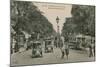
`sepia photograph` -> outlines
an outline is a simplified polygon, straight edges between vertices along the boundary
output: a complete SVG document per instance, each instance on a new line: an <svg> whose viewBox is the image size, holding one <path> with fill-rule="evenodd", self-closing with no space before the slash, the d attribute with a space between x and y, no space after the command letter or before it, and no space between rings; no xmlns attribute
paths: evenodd
<svg viewBox="0 0 100 67"><path fill-rule="evenodd" d="M70 63L83 62L94 62L95 60L95 46L96 48L95 41L95 6L89 5L72 4L58 3L41 2L29 1L25 1L11 0L10 3L10 65L13 66L30 66L35 65L54 64Z"/></svg>

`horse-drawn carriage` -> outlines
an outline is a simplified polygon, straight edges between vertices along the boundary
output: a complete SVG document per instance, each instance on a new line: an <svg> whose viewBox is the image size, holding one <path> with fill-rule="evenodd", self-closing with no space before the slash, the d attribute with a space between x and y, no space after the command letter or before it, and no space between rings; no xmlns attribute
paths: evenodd
<svg viewBox="0 0 100 67"><path fill-rule="evenodd" d="M46 39L45 42L45 51L46 53L51 52L53 52L53 47L52 40L50 39Z"/></svg>
<svg viewBox="0 0 100 67"><path fill-rule="evenodd" d="M42 51L42 45L40 41L34 41L32 44L32 57L42 57L43 56Z"/></svg>
<svg viewBox="0 0 100 67"><path fill-rule="evenodd" d="M72 48L79 49L87 48L89 45L89 43L90 45L93 39L92 38L94 37L83 35L78 35L73 37L72 37L69 42L70 43Z"/></svg>

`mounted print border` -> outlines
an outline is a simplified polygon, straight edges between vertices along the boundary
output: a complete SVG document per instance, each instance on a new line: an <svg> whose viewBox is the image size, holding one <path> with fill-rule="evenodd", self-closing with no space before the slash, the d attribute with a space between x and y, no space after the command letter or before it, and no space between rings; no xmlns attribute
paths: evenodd
<svg viewBox="0 0 100 67"><path fill-rule="evenodd" d="M85 5L68 4L56 3L39 2L31 1L20 1L12 0L10 1L11 15L10 31L11 37L10 46L10 60L11 66L24 66L48 64L55 64L79 62L90 62L95 61L95 6Z"/></svg>

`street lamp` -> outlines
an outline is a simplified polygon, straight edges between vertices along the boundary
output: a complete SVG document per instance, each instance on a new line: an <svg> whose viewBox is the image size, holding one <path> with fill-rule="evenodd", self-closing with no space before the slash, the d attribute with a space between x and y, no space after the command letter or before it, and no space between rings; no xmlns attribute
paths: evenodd
<svg viewBox="0 0 100 67"><path fill-rule="evenodd" d="M59 25L59 20L60 20L58 16L57 16L56 20L57 24L57 45L58 47L59 37L59 26L58 23Z"/></svg>
<svg viewBox="0 0 100 67"><path fill-rule="evenodd" d="M58 25L59 22L59 18L58 15L56 19Z"/></svg>
<svg viewBox="0 0 100 67"><path fill-rule="evenodd" d="M57 33L59 33L59 24L58 26L59 20L60 20L58 16L57 16L56 20L57 24Z"/></svg>

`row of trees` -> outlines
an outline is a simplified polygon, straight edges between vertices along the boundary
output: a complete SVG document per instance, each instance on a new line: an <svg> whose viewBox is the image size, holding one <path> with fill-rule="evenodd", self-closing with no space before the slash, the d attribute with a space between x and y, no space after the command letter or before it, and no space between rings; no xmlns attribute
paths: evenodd
<svg viewBox="0 0 100 67"><path fill-rule="evenodd" d="M40 33L42 35L46 35L50 34L51 36L52 32L54 32L52 25L48 20L48 19L41 14L44 13L40 11L32 2L22 1L23 2L19 1L11 1L11 26L12 28L10 29L14 29L17 34L21 31L24 31L28 33L29 34L34 33L32 32L36 33Z"/></svg>
<svg viewBox="0 0 100 67"><path fill-rule="evenodd" d="M71 10L72 17L68 18L67 17L63 27L62 34L65 35L69 34L70 33L80 33L85 35L89 35L94 37L95 35L95 7L93 6L79 5L73 5L72 8L72 12Z"/></svg>

